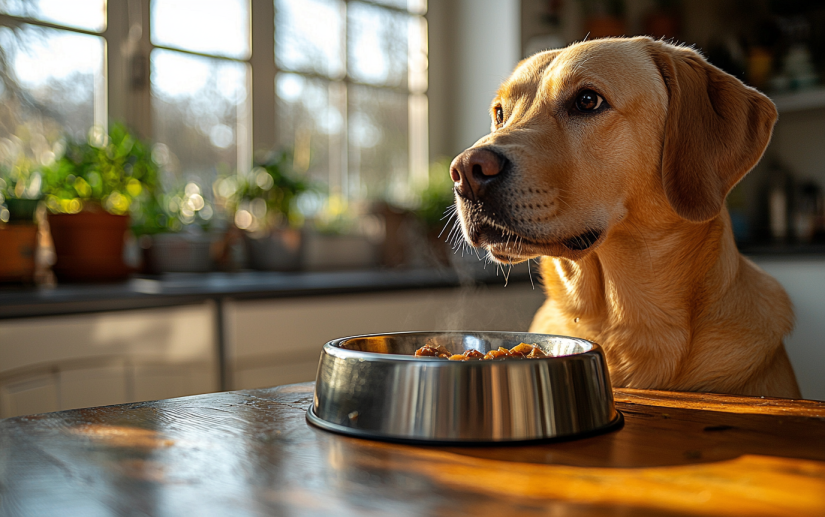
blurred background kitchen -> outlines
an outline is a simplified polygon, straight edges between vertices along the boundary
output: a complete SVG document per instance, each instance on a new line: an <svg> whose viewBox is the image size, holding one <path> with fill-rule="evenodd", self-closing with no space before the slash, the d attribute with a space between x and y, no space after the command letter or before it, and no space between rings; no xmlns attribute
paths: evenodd
<svg viewBox="0 0 825 517"><path fill-rule="evenodd" d="M444 329L524 330L543 299L534 264L503 268L488 264L458 240L450 210L449 159L489 131L488 106L498 85L522 57L585 38L645 34L686 42L704 53L711 62L772 96L781 116L764 159L729 196L728 203L739 248L781 281L796 304L797 328L786 344L805 397L825 400L825 224L825 4L811 0L373 0L0 0L0 417L313 380L322 343L338 336L385 331Z"/></svg>

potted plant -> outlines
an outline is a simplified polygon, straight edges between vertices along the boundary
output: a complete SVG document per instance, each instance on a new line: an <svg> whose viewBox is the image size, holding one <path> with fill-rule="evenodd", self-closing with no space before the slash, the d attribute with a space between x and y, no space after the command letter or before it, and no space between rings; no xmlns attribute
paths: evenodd
<svg viewBox="0 0 825 517"><path fill-rule="evenodd" d="M38 239L38 227L35 216L39 201L41 181L40 175L35 169L33 161L23 154L17 154L10 164L0 164L0 282L18 282L33 283L36 266L35 262Z"/></svg>
<svg viewBox="0 0 825 517"><path fill-rule="evenodd" d="M339 195L319 196L314 197L315 209L310 210L312 217L306 236L304 267L309 270L334 270L370 268L377 266L386 229L379 217L370 211L370 203L364 202L354 203Z"/></svg>
<svg viewBox="0 0 825 517"><path fill-rule="evenodd" d="M263 270L292 271L300 268L304 238L301 231L304 219L297 206L299 197L313 189L309 182L293 174L290 169L291 157L287 151L272 152L262 160L256 162L250 172L222 179L216 186L217 195L226 194L228 212L234 213L235 226L242 231L249 265L252 269Z"/></svg>
<svg viewBox="0 0 825 517"><path fill-rule="evenodd" d="M132 228L144 253L144 270L149 273L157 274L171 272L206 272L212 269L212 249L213 239L210 233L215 226L216 214L208 195L195 180L186 183L155 190L139 212L133 215Z"/></svg>
<svg viewBox="0 0 825 517"><path fill-rule="evenodd" d="M129 228L129 212L139 212L150 200L157 181L157 166L152 159L150 147L137 139L122 124L114 124L107 135L99 128L92 128L85 142L67 141L63 155L58 157L53 164L43 168L43 195L49 213L48 222L54 244L56 259L53 269L58 279L68 281L108 281L124 279L130 272L123 258L125 237Z"/></svg>
<svg viewBox="0 0 825 517"><path fill-rule="evenodd" d="M4 205L8 213L5 218L0 217L0 221L14 223L35 224L35 213L41 197L41 187L42 179L33 160L27 156L21 154L15 157L11 164L0 164L0 205Z"/></svg>
<svg viewBox="0 0 825 517"><path fill-rule="evenodd" d="M444 158L430 164L428 185L419 193L420 203L415 212L425 227L432 257L430 261L440 265L447 265L453 268L462 279L476 279L495 274L495 267L487 268L486 252L480 252L465 244L455 209L453 186L449 171L450 159Z"/></svg>

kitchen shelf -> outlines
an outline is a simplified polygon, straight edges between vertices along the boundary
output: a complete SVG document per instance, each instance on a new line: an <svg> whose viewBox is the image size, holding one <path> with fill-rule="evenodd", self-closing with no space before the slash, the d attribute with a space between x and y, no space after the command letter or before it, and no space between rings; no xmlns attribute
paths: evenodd
<svg viewBox="0 0 825 517"><path fill-rule="evenodd" d="M825 88L821 87L790 93L773 95L771 97L780 114L825 108Z"/></svg>

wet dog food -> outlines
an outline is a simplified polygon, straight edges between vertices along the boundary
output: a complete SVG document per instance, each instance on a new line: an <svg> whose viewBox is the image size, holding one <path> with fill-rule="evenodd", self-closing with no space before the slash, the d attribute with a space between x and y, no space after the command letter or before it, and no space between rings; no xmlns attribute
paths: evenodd
<svg viewBox="0 0 825 517"><path fill-rule="evenodd" d="M547 356L538 345L534 344L521 343L510 349L500 347L496 350L492 350L483 355L479 350L471 349L467 350L461 354L451 354L444 346L427 344L416 350L415 356L420 357L436 357L451 360L458 360L462 361L475 360L486 360L520 358L542 358Z"/></svg>

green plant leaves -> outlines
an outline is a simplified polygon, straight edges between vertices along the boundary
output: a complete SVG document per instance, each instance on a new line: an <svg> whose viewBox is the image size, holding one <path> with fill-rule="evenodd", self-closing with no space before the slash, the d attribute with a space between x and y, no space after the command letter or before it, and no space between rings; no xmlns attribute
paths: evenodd
<svg viewBox="0 0 825 517"><path fill-rule="evenodd" d="M123 124L113 124L107 135L101 135L99 129L90 131L88 140L82 142L70 141L66 143L64 154L52 164L43 168L43 191L48 209L56 213L75 213L91 205L98 205L107 211L118 215L138 211L145 205L151 203L153 194L157 186L158 166L152 159L149 146L134 137Z"/></svg>

